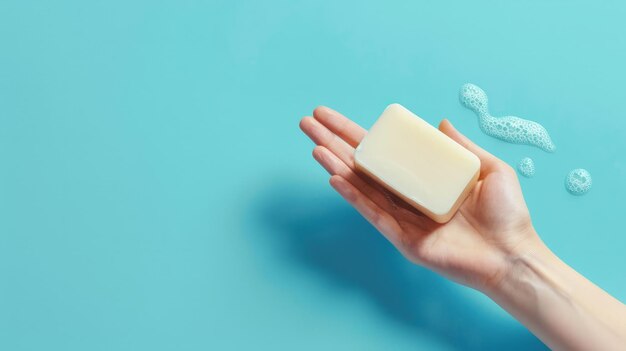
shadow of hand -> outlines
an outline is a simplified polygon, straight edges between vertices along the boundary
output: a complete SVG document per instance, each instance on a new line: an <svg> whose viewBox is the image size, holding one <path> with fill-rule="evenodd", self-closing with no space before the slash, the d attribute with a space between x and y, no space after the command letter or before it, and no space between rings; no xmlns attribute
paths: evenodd
<svg viewBox="0 0 626 351"><path fill-rule="evenodd" d="M416 266L403 258L376 230L353 209L339 199L328 195L305 191L302 185L281 183L261 198L255 211L263 225L267 226L276 237L278 246L283 247L289 264L296 264L311 272L322 276L340 291L347 291L366 296L384 317L402 327L431 334L452 348L463 350L544 350L545 346L523 327L509 322L481 310L479 306L469 301L460 294L458 289L464 289L423 268Z"/></svg>

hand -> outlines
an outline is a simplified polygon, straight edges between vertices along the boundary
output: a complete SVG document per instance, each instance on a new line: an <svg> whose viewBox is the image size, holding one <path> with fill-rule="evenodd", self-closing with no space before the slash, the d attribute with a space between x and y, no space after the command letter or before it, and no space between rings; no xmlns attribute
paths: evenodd
<svg viewBox="0 0 626 351"><path fill-rule="evenodd" d="M437 224L354 168L353 150L367 133L364 129L335 111L320 106L313 113L314 117L303 117L300 128L317 144L313 152L314 158L331 174L330 183L334 188L410 260L434 270L454 280L482 291L514 316L554 350L621 350L626 340L626 306L589 281L563 262L542 243L532 226L515 171L505 163L474 144L455 129L449 121L443 120L438 128L445 134L478 156L481 161L481 172L478 183L452 219L446 224Z"/></svg>
<svg viewBox="0 0 626 351"><path fill-rule="evenodd" d="M449 121L443 120L438 127L442 132L478 156L481 161L481 172L478 183L455 215L448 223L440 224L433 221L356 169L353 160L354 149L366 134L366 130L334 110L324 107L314 109L313 117L303 117L299 126L317 145L313 151L313 156L331 175L330 184L401 252L410 260L440 273L458 282L483 291L492 289L506 273L508 262L524 252L543 245L532 226L530 218L515 171L509 165L477 146L455 129Z"/></svg>

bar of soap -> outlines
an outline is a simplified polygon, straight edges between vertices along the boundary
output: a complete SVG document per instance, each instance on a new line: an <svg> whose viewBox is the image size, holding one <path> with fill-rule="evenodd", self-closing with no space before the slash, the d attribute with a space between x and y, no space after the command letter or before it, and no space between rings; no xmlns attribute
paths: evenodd
<svg viewBox="0 0 626 351"><path fill-rule="evenodd" d="M445 223L451 219L477 182L480 171L480 161L478 157L428 123L399 104L393 104L388 106L355 150L354 158L357 168L438 223Z"/></svg>

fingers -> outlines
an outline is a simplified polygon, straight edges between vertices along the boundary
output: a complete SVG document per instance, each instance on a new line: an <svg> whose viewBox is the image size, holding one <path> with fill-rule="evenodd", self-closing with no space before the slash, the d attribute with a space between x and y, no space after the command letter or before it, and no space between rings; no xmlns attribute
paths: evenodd
<svg viewBox="0 0 626 351"><path fill-rule="evenodd" d="M474 143L469 139L459 132L452 124L448 119L443 119L439 126L439 130L477 156L478 156L481 162L481 172L492 169L498 166L501 162L498 158L491 154Z"/></svg>
<svg viewBox="0 0 626 351"><path fill-rule="evenodd" d="M391 202L378 190L354 172L353 148L340 139L315 119L310 117L304 117L300 124L302 130L318 145L313 152L313 157L332 175L340 175L351 183L384 208L388 208Z"/></svg>
<svg viewBox="0 0 626 351"><path fill-rule="evenodd" d="M390 241L396 245L398 242L397 237L402 231L397 221L388 213L381 208L348 181L344 178L338 175L333 175L330 179L331 186L347 201L365 218Z"/></svg>
<svg viewBox="0 0 626 351"><path fill-rule="evenodd" d="M331 176L338 175L345 179L353 185L380 207L388 212L397 209L397 204L382 190L378 189L369 183L356 173L328 149L322 146L316 146L313 151L313 156L316 161L326 169Z"/></svg>
<svg viewBox="0 0 626 351"><path fill-rule="evenodd" d="M300 127L306 135L310 137L318 146L323 146L328 153L320 149L314 152L314 156L319 163L332 175L337 174L342 176L349 181L356 187L360 189L375 202L380 206L388 211L399 211L405 214L409 213L420 217L424 217L420 212L396 196L388 192L375 182L363 177L355 171L354 158L353 159L354 148L345 141L337 136L316 119L311 117L304 117L300 123ZM348 120L353 125L345 124L344 127L334 126L333 128L338 131L343 130L344 135L350 135L353 143L367 133L360 127L354 123ZM334 116L322 117L327 123ZM339 114L339 118L348 119ZM343 167L339 164L343 162ZM324 111L322 115L327 114ZM320 115L319 111L316 115Z"/></svg>
<svg viewBox="0 0 626 351"><path fill-rule="evenodd" d="M354 148L349 145L314 118L312 117L304 117L300 123L300 127L304 133L312 139L314 143L325 147L342 160L348 167L353 168L354 164L353 158Z"/></svg>
<svg viewBox="0 0 626 351"><path fill-rule="evenodd" d="M319 106L314 110L313 115L316 119L333 133L337 135L352 147L356 147L361 141L366 134L366 130L353 121L334 110L324 106Z"/></svg>

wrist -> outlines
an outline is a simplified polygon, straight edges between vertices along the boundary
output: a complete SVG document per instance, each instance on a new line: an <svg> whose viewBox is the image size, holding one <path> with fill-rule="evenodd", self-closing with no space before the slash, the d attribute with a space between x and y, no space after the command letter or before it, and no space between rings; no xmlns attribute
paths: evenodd
<svg viewBox="0 0 626 351"><path fill-rule="evenodd" d="M502 252L501 257L501 268L498 273L494 275L482 291L484 293L492 298L497 296L511 293L511 290L519 289L522 285L541 280L546 280L550 283L552 268L556 268L560 261L556 255L542 242L533 230L532 233L525 235L529 239L517 245L513 248Z"/></svg>
<svg viewBox="0 0 626 351"><path fill-rule="evenodd" d="M505 255L503 272L499 280L483 291L488 296L516 318L552 349L559 350L588 350L593 349L622 350L626 333L618 329L623 325L624 305L587 280L562 261L541 242L515 250Z"/></svg>

